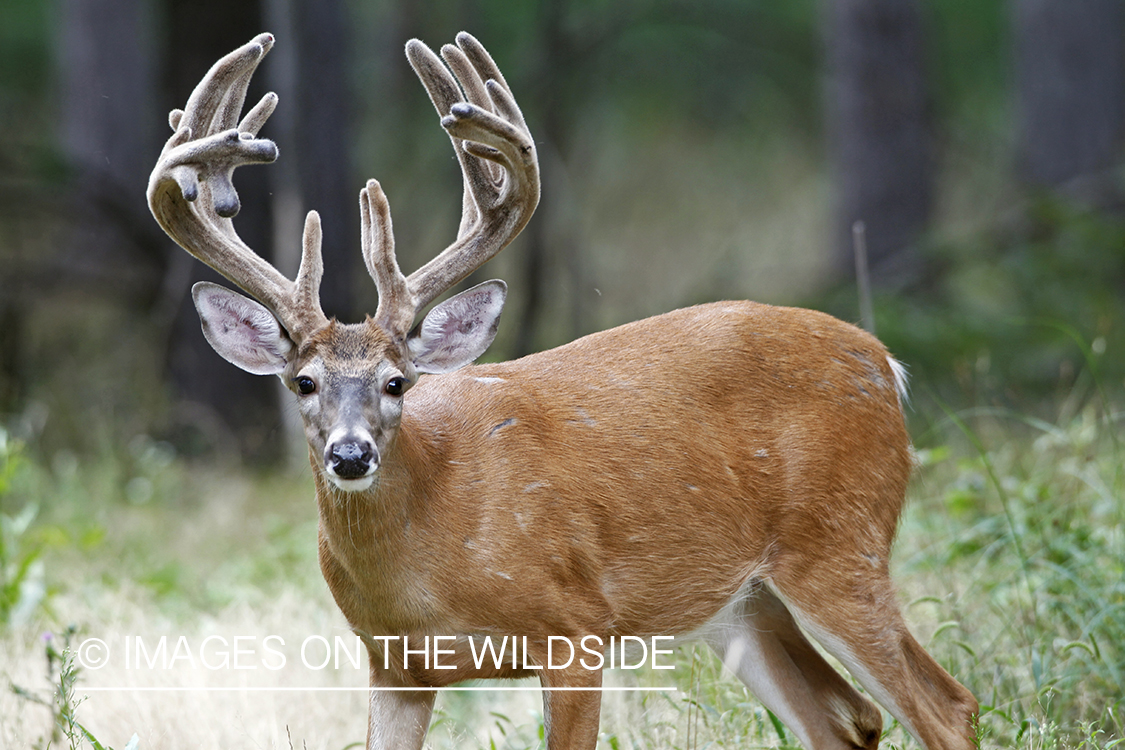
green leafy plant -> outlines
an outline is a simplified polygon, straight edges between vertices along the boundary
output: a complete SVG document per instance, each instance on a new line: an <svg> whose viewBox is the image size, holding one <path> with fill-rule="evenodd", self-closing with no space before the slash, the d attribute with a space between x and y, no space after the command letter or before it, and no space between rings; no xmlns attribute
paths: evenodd
<svg viewBox="0 0 1125 750"><path fill-rule="evenodd" d="M0 509L0 627L25 621L46 596L46 590L43 581L43 567L41 559L41 545L29 543L28 532L38 513L38 503L28 502L12 515ZM22 446L18 441L11 440L4 429L0 427L0 502L10 494L13 481L24 466Z"/></svg>
<svg viewBox="0 0 1125 750"><path fill-rule="evenodd" d="M35 746L37 750L50 750L57 742L65 741L68 750L81 750L84 743L94 750L115 750L110 746L103 744L77 719L76 712L86 699L77 697L75 689L82 670L76 663L71 643L77 631L72 624L57 638L49 633L44 635L43 640L47 666L47 677L52 687L52 697L48 699L31 690L12 684L10 689L22 699L48 708L52 714L52 725L49 737L43 739ZM136 750L139 746L139 737L135 733L122 750Z"/></svg>

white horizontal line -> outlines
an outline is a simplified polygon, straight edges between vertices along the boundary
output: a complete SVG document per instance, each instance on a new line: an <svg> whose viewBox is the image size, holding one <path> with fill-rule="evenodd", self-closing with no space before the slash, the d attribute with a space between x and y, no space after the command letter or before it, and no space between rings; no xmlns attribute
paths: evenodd
<svg viewBox="0 0 1125 750"><path fill-rule="evenodd" d="M408 692L412 691L463 692L577 691L604 692L679 692L677 687L542 687L530 686L526 687L510 686L505 687L471 686L462 686L427 688L423 687L380 687L376 688L358 687L204 687L178 686L138 686L98 687L82 686L79 692L109 692L113 691L134 692L376 692Z"/></svg>

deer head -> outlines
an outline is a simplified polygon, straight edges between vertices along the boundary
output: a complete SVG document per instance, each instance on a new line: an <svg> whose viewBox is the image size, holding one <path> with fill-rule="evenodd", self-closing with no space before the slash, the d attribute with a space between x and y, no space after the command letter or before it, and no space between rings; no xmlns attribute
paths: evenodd
<svg viewBox="0 0 1125 750"><path fill-rule="evenodd" d="M505 247L524 227L539 201L539 175L535 147L520 110L493 59L473 36L463 33L438 56L416 39L405 47L411 65L426 88L458 155L464 182L463 212L456 241L407 278L397 265L388 200L378 182L370 180L360 194L363 259L380 295L376 313L361 324L347 325L325 318L318 298L322 271L320 222L315 210L306 217L300 269L292 282L240 240L231 221L240 208L231 174L242 164L273 162L279 154L274 143L257 135L278 102L271 92L239 120L251 75L273 45L273 36L264 33L217 62L194 90L184 110L173 110L169 119L173 132L148 183L148 203L158 222L179 245L248 292L254 300L212 283L200 282L192 290L207 341L228 361L253 374L278 375L296 393L312 454L328 478L344 491L369 488L401 418L402 397L422 373L449 373L477 359L493 341L507 288L499 279L486 282L439 303L415 326L418 313Z"/></svg>

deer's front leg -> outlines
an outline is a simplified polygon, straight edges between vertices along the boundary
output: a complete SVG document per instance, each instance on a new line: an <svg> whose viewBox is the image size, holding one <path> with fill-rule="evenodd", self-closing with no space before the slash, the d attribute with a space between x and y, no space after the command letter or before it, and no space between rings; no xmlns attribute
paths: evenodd
<svg viewBox="0 0 1125 750"><path fill-rule="evenodd" d="M544 718L547 750L593 750L596 746L599 727L601 696L602 673L600 669L592 670L578 665L558 670L544 669L540 677L543 688ZM586 688L582 689L553 689L548 688Z"/></svg>
<svg viewBox="0 0 1125 750"><path fill-rule="evenodd" d="M391 679L387 671L382 668L382 656L369 653L371 667L367 750L421 750L430 720L436 694L434 690L395 690L381 689L402 687L402 683Z"/></svg>

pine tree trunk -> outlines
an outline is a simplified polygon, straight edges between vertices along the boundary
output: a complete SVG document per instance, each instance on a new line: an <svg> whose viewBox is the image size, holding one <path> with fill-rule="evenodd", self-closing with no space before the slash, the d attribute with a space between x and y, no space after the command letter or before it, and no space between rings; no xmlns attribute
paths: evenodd
<svg viewBox="0 0 1125 750"><path fill-rule="evenodd" d="M1099 193L1112 189L1113 175L1106 173L1120 160L1125 123L1125 4L1118 0L1015 0L1013 14L1018 132L1018 168L1023 180L1039 187L1066 188L1095 199Z"/></svg>
<svg viewBox="0 0 1125 750"><path fill-rule="evenodd" d="M836 198L834 229L835 266L842 277L854 269L852 227L857 220L865 223L868 256L875 283L901 283L915 274L919 263L916 248L931 209L933 174L922 13L919 0L825 0L827 89L826 94L826 125Z"/></svg>

